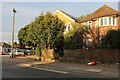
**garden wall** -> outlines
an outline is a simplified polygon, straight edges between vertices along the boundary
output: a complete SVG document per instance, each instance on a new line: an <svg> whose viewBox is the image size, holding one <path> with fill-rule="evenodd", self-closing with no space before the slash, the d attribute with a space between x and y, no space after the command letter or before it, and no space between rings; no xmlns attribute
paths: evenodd
<svg viewBox="0 0 120 80"><path fill-rule="evenodd" d="M118 62L118 58L120 57L119 53L120 55L120 49L97 49L83 50L78 49L74 50L64 50L64 57L62 57L62 60L67 61L73 61L82 62L80 61L85 62L89 61L94 60L99 63L117 63Z"/></svg>

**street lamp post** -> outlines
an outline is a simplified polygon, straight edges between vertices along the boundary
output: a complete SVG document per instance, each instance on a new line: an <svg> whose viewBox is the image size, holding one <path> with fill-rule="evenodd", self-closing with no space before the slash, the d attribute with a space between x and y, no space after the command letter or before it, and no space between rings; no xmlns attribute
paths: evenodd
<svg viewBox="0 0 120 80"><path fill-rule="evenodd" d="M13 11L12 24L12 46L11 51L12 55L11 53L11 58L15 57L14 56L14 51L13 53L14 45L14 25L15 15L16 11L14 7L13 10L11 11Z"/></svg>

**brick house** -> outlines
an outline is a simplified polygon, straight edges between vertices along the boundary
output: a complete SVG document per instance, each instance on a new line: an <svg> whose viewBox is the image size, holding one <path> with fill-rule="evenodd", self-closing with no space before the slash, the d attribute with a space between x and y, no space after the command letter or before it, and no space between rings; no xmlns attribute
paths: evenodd
<svg viewBox="0 0 120 80"><path fill-rule="evenodd" d="M86 16L83 20L79 20L76 18L72 16L71 15L64 12L60 10L56 10L53 15L55 15L64 22L65 26L66 26L64 34L65 33L69 31L69 29L72 29L72 24L76 24L85 25L91 28L92 32L92 34L88 34L87 37L85 37L84 41L85 45L89 45L88 46L92 44L92 42L98 43L96 44L99 46L102 37L110 30L116 30L120 29L120 12L117 11L106 5L104 5L92 13Z"/></svg>
<svg viewBox="0 0 120 80"><path fill-rule="evenodd" d="M85 25L91 28L93 32L95 40L95 41L97 44L99 46L101 39L109 30L116 30L120 29L120 12L117 11L106 5L103 5L103 6L87 16L86 17L85 19L80 21L80 24ZM85 40L86 44L89 44L90 41L91 43L93 39L90 37L90 34ZM91 36L93 36L92 34Z"/></svg>

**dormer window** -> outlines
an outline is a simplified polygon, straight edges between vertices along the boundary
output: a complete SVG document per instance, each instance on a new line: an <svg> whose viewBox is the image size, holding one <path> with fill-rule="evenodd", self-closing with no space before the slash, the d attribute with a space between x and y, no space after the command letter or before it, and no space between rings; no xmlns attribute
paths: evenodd
<svg viewBox="0 0 120 80"><path fill-rule="evenodd" d="M66 30L67 32L70 28L70 24L67 24L66 26Z"/></svg>

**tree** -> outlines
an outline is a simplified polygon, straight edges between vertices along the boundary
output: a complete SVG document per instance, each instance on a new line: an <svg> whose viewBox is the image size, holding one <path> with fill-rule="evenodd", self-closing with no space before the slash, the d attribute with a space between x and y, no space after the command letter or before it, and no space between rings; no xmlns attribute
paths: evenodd
<svg viewBox="0 0 120 80"><path fill-rule="evenodd" d="M17 42L14 42L15 47L17 44Z"/></svg>
<svg viewBox="0 0 120 80"><path fill-rule="evenodd" d="M101 44L102 48L120 48L120 30L112 30L108 31L106 35L102 38Z"/></svg>
<svg viewBox="0 0 120 80"><path fill-rule="evenodd" d="M72 27L74 27L68 31L64 36L65 42L65 48L68 49L76 49L83 48L83 42L84 36L88 33L87 26L82 25L78 24L75 25L74 23Z"/></svg>
<svg viewBox="0 0 120 80"><path fill-rule="evenodd" d="M18 34L18 38L19 42L20 42L25 45L27 45L29 41L30 44L32 44L37 47L39 46L41 50L46 50L51 48L55 48L53 47L58 43L55 43L60 41L58 41L60 37L61 37L63 32L64 26L63 22L59 19L58 18L57 16L53 16L50 12L45 13L47 14L41 13L40 16L36 17L34 21L31 23L27 25L23 28L21 28Z"/></svg>
<svg viewBox="0 0 120 80"><path fill-rule="evenodd" d="M26 34L25 28L21 28L18 33L18 40L20 45L22 46L26 45L24 43L24 37Z"/></svg>

